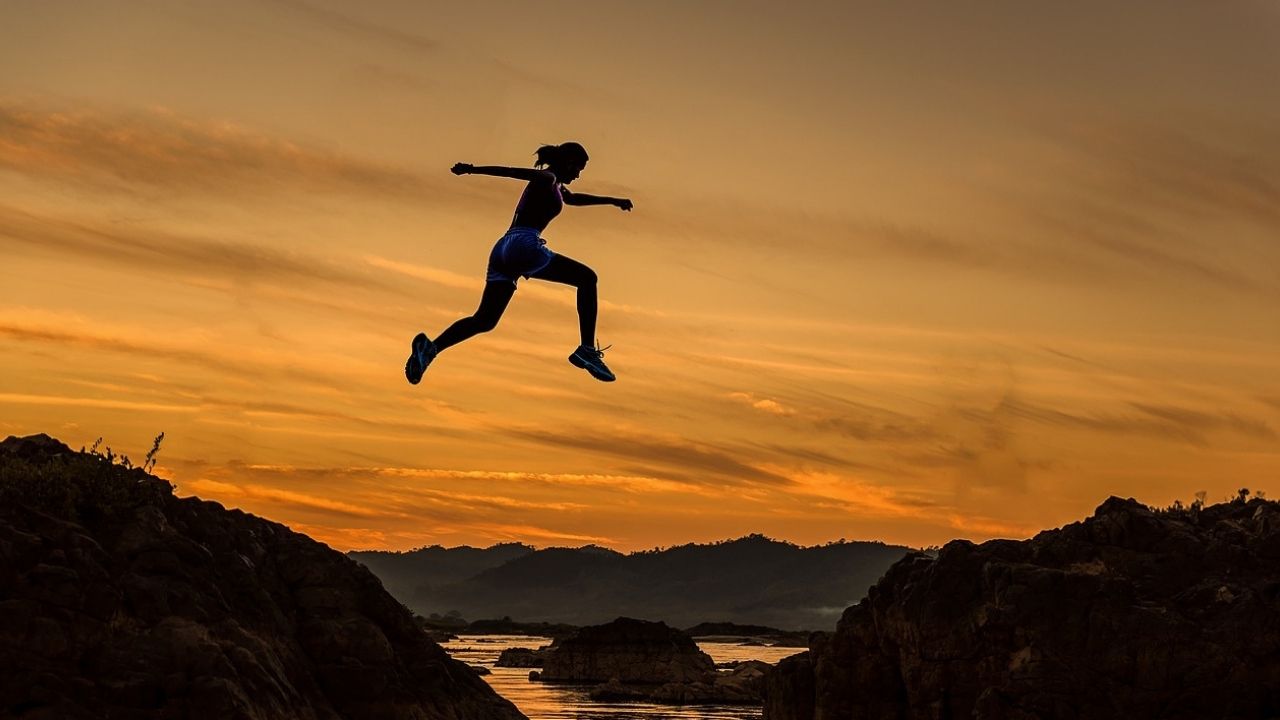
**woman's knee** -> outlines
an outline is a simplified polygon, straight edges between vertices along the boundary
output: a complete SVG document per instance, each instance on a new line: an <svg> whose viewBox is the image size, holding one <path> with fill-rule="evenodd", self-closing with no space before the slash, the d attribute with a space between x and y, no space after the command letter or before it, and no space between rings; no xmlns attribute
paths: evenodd
<svg viewBox="0 0 1280 720"><path fill-rule="evenodd" d="M488 318L473 316L471 325L475 333L484 333L489 332L495 329L498 323L497 318Z"/></svg>
<svg viewBox="0 0 1280 720"><path fill-rule="evenodd" d="M597 284L598 278L596 272L589 267L585 266L582 266L579 276L579 280L578 284L580 287L593 286Z"/></svg>
<svg viewBox="0 0 1280 720"><path fill-rule="evenodd" d="M471 317L473 330L478 333L489 332L497 327L500 316L475 315Z"/></svg>

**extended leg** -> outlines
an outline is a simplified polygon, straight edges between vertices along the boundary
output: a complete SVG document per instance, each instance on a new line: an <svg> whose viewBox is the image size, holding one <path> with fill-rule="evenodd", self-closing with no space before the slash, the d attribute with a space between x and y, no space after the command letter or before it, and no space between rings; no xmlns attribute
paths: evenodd
<svg viewBox="0 0 1280 720"><path fill-rule="evenodd" d="M597 274L587 266L577 261L562 255L555 255L547 266L529 277L570 285L577 287L577 307L580 324L581 344L586 347L594 347L597 312Z"/></svg>
<svg viewBox="0 0 1280 720"><path fill-rule="evenodd" d="M509 303L515 291L514 282L494 281L486 283L479 306L473 315L457 320L436 339L434 344L437 352L457 344L478 334L494 329Z"/></svg>
<svg viewBox="0 0 1280 720"><path fill-rule="evenodd" d="M594 378L611 383L616 377L603 361L603 351L595 347L595 330L597 310L597 274L585 265L562 255L555 255L545 269L529 277L571 285L577 287L577 306L580 324L581 344L569 358L571 364L587 370Z"/></svg>

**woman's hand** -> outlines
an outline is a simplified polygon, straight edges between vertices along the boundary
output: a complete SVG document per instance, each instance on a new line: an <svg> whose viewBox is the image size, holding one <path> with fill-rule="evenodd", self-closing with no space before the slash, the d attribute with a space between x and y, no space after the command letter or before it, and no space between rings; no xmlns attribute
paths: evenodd
<svg viewBox="0 0 1280 720"><path fill-rule="evenodd" d="M451 172L457 175L469 174L473 171L474 167L473 165L465 163L457 163L451 168Z"/></svg>
<svg viewBox="0 0 1280 720"><path fill-rule="evenodd" d="M632 201L628 199L618 199L613 203L623 211L628 211L632 210L633 206Z"/></svg>

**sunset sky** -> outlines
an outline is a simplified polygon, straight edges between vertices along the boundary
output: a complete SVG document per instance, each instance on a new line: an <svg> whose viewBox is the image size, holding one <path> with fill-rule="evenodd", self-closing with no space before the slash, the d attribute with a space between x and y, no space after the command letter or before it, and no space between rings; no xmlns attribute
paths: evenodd
<svg viewBox="0 0 1280 720"><path fill-rule="evenodd" d="M1242 487L1280 491L1280 1L1030 3L665 1L584 3L278 0L80 2L0 0L0 435L46 432L78 448L97 439L138 459L164 430L158 473L190 494L277 520L342 550L523 541L538 546L596 543L624 551L761 533L803 544L866 538L913 545L1028 535L1084 517L1111 494L1162 505L1203 492L1214 502ZM521 182L448 173L454 163L530 166L539 144L580 141L592 156L574 191L631 198L636 208L569 207L545 232L552 249L591 265L600 275L600 339L619 381L604 385L565 362L578 341L572 288L524 280L499 328L443 353L415 388L402 375L410 338L420 330L434 336L477 304L489 249L509 224Z"/></svg>

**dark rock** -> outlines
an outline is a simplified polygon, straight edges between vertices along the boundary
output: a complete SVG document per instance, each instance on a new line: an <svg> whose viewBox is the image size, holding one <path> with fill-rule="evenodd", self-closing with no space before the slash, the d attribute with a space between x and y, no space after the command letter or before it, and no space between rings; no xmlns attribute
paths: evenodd
<svg viewBox="0 0 1280 720"><path fill-rule="evenodd" d="M458 638L458 636L450 632L441 630L431 629L425 629L424 632L433 642L440 643L444 643Z"/></svg>
<svg viewBox="0 0 1280 720"><path fill-rule="evenodd" d="M69 455L73 452L68 446L46 434L42 433L25 437L9 436L4 440L0 442L0 454L24 460L37 460L41 461L62 455Z"/></svg>
<svg viewBox="0 0 1280 720"><path fill-rule="evenodd" d="M550 649L546 656L541 677L543 681L603 682L616 679L624 683L639 683L696 682L714 674L714 664L710 657L700 650L689 636L660 622L652 622L627 618L619 618L608 624L582 628Z"/></svg>
<svg viewBox="0 0 1280 720"><path fill-rule="evenodd" d="M530 668L539 668L543 667L549 647L543 647L538 649L522 648L511 648L503 650L495 663L495 667Z"/></svg>
<svg viewBox="0 0 1280 720"><path fill-rule="evenodd" d="M171 484L136 469L127 470L98 457L73 452L45 435L0 442L0 716L34 718L173 717L283 719L359 718L460 720L464 718L511 720L524 717L464 664L453 660L420 629L407 609L385 592L374 575L347 557L285 527L210 502L173 496Z"/></svg>
<svg viewBox="0 0 1280 720"><path fill-rule="evenodd" d="M558 639L570 636L578 630L578 626L540 622L517 622L508 617L498 619L482 619L471 622L465 625L465 630L458 631L471 635L531 635Z"/></svg>
<svg viewBox="0 0 1280 720"><path fill-rule="evenodd" d="M1270 554L1280 533L1280 504L1256 499L1187 510L1155 511L1132 500L1107 499L1090 518L1024 541L951 542L935 558L916 553L894 565L861 603L846 610L833 635L813 634L809 651L782 661L766 682L765 719L805 720L836 717L905 720L920 718L1269 718L1280 717L1280 568Z"/></svg>
<svg viewBox="0 0 1280 720"><path fill-rule="evenodd" d="M727 622L704 622L685 629L686 633L693 637L744 637L783 635L786 631L767 626L742 624Z"/></svg>
<svg viewBox="0 0 1280 720"><path fill-rule="evenodd" d="M643 701L672 704L759 704L765 677L771 669L768 664L757 661L738 661L731 670L717 672L713 661L686 635L661 623L620 618L605 625L582 628L578 633L547 648L541 679L545 681L604 682L591 691L591 698L599 700Z"/></svg>
<svg viewBox="0 0 1280 720"><path fill-rule="evenodd" d="M776 720L811 720L815 715L815 699L814 676L810 653L806 651L783 659L766 678L763 692L764 716Z"/></svg>
<svg viewBox="0 0 1280 720"><path fill-rule="evenodd" d="M624 683L615 678L592 689L588 695L595 701L643 701L657 703L686 705L709 704L735 704L760 705L764 678L772 670L768 664L758 661L745 661L731 672L714 674L692 682L673 682L660 684Z"/></svg>

